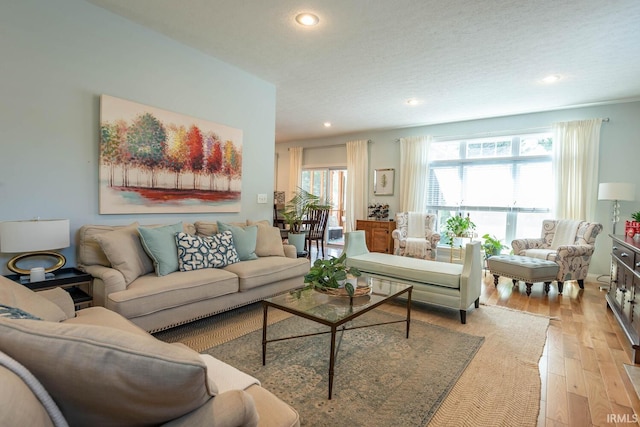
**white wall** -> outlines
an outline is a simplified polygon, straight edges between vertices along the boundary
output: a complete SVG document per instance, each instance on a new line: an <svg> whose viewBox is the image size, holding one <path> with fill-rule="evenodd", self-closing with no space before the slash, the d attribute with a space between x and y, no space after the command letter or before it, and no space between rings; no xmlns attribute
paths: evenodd
<svg viewBox="0 0 640 427"><path fill-rule="evenodd" d="M1 2L0 7L0 216L0 221L35 218L67 218L71 219L72 241L78 228L86 223L125 224L138 220L141 224L164 223L176 220L218 219L222 220L267 219L272 218L272 204L256 204L257 193L267 193L272 198L275 165L263 159L273 157L275 134L275 86L243 71L192 49L81 0L21 0ZM242 209L240 214L144 215L100 215L98 209L99 94L106 94L241 129L243 133ZM70 265L75 265L75 247L63 251ZM10 254L0 254L3 275L8 273L5 266Z"/></svg>
<svg viewBox="0 0 640 427"><path fill-rule="evenodd" d="M631 182L637 185L636 202L621 202L621 219L616 228L617 234L622 234L624 227L624 219L630 219L630 213L640 210L640 144L638 140L640 133L640 102L631 102L545 112L496 118L381 131L370 131L336 137L293 142L285 144L277 144L278 171L277 190L286 190L288 181L288 147L303 146L310 154L304 156L305 164L310 166L317 163L324 164L340 156L346 160L346 149L341 147L333 148L332 158L325 156L315 160L311 153L323 154L317 147L323 145L340 145L352 140L370 139L369 180L369 202L389 203L391 216L398 210L399 153L399 144L395 142L398 138L410 136L431 135L435 137L467 136L480 135L492 132L512 131L516 132L545 127L550 127L552 122L577 120L601 117L611 120L602 124L601 135L599 182ZM608 236L611 231L611 202L602 201L597 204L596 220L604 225L603 233L597 238L596 252L589 271L593 274L608 274L611 240ZM392 168L397 169L394 196L373 196L373 169Z"/></svg>

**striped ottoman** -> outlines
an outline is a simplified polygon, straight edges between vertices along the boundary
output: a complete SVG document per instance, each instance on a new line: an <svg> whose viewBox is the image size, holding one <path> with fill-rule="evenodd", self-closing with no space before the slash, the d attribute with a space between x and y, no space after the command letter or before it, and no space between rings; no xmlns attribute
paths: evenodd
<svg viewBox="0 0 640 427"><path fill-rule="evenodd" d="M519 280L526 282L526 294L531 295L531 287L533 283L544 282L544 289L547 294L549 290L550 283L555 280L559 270L559 266L554 262L525 256L507 255L496 255L488 258L487 263L489 271L494 277L494 286L497 286L499 276L503 276L511 278L515 286ZM558 282L558 292L562 295L562 282Z"/></svg>

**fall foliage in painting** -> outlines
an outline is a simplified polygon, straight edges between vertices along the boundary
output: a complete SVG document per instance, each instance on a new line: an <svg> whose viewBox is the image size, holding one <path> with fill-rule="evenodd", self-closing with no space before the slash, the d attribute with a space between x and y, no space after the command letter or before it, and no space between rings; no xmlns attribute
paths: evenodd
<svg viewBox="0 0 640 427"><path fill-rule="evenodd" d="M100 144L101 163L108 168L108 187L159 189L182 191L186 190L231 192L232 182L242 177L242 151L230 140L222 141L216 133L210 131L204 132L195 124L188 127L172 124L164 124L150 113L146 112L135 117L130 123L121 120L101 123L101 140ZM161 175L171 179L158 179ZM183 178L188 176L187 183Z"/></svg>

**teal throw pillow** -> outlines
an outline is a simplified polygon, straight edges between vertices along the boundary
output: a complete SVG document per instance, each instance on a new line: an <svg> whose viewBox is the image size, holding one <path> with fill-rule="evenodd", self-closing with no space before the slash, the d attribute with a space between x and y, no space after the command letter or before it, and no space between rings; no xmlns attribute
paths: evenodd
<svg viewBox="0 0 640 427"><path fill-rule="evenodd" d="M175 237L176 233L183 232L183 224L181 222L176 224L158 227L139 227L138 230L140 235L142 246L152 260L157 276L163 276L178 270L179 266L177 248Z"/></svg>
<svg viewBox="0 0 640 427"><path fill-rule="evenodd" d="M219 232L230 231L233 236L233 242L239 257L241 261L249 260L253 260L258 258L255 252L256 248L258 230L256 225L244 227L245 228L224 223L217 221Z"/></svg>

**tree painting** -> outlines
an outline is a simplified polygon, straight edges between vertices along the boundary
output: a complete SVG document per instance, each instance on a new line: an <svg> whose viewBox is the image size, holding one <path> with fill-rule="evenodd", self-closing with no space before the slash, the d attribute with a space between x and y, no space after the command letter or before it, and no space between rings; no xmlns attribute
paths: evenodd
<svg viewBox="0 0 640 427"><path fill-rule="evenodd" d="M239 212L240 206L242 167L242 130L103 95L101 99L100 150L100 214L139 213L210 212Z"/></svg>

